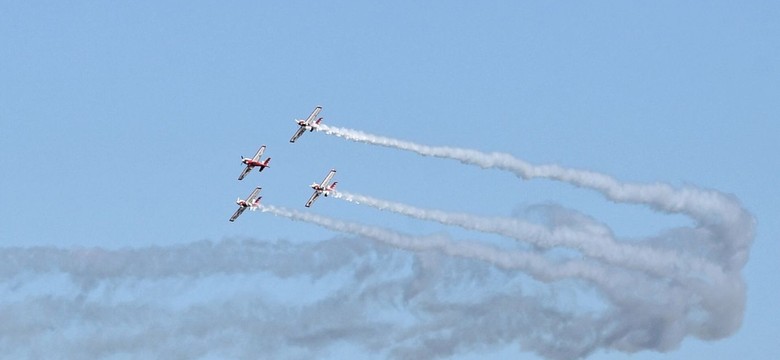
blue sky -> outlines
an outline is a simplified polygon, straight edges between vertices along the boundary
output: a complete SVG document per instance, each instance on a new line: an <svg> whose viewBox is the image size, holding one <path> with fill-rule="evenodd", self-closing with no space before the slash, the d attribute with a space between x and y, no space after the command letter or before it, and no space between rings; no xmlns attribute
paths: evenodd
<svg viewBox="0 0 780 360"><path fill-rule="evenodd" d="M780 110L779 6L771 1L729 2L510 2L458 4L443 1L366 4L351 1L262 3L64 3L43 1L0 4L0 126L0 243L6 259L14 259L9 249L108 249L172 249L205 240L219 244L226 239L248 239L262 243L320 244L349 235L263 213L246 213L235 223L228 222L235 200L261 185L264 203L301 210L310 193L306 186L336 167L340 189L426 208L503 217L521 214L534 206L554 204L578 211L606 224L621 238L642 238L691 223L685 216L656 213L643 206L612 203L596 192L546 180L521 181L511 174L349 141L319 133L306 133L295 145L287 142L296 129L292 119L306 117L315 105L322 105L326 124L431 145L506 152L533 164L553 164L607 174L621 181L695 186L734 195L756 219L756 235L743 274L748 289L742 328L724 339L705 341L689 336L670 352L594 350L589 359L759 357L778 352L774 278L778 271L778 206ZM358 285L346 284L350 268L312 280L278 275L279 268L234 273L218 271L180 282L176 277L117 279L94 276L99 286L83 288L66 276L10 265L0 287L9 309L49 295L68 303L78 300L107 309L142 303L149 292L159 296L151 303L179 321L190 306L250 299L296 303L323 298ZM504 241L496 237L393 214L332 199L321 199L308 212L418 235L445 233L455 238L494 244ZM452 357L540 358L515 340L498 340L457 349ZM272 168L238 182L241 155L250 156L265 143ZM323 357L371 352L339 338L308 349ZM591 297L577 293L582 285L565 282L539 290L559 299ZM397 322L414 321L414 314L379 302L367 308ZM505 274L490 274L484 286L472 279L465 287L488 295L500 292ZM402 274L417 255L407 251L381 248ZM70 326L60 342L78 342L80 334L95 330ZM292 345L277 350L282 357L307 356ZM468 297L450 287L452 299ZM18 329L0 327L7 336ZM203 357L221 356L204 350Z"/></svg>

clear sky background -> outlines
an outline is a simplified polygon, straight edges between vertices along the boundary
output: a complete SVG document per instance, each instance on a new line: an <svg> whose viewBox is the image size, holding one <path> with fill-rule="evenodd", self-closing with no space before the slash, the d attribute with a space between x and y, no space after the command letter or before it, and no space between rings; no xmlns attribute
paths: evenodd
<svg viewBox="0 0 780 360"><path fill-rule="evenodd" d="M627 182L691 185L735 195L756 219L756 234L743 275L747 284L747 304L741 329L725 339L706 341L689 336L670 352L594 350L589 359L660 359L761 358L780 353L777 296L780 183L780 5L774 1L490 2L400 1L370 4L354 1L312 2L85 2L29 1L0 3L0 246L3 252L2 315L14 317L0 331L0 346L52 356L58 350L13 340L27 333L65 345L79 342L83 334L102 330L99 324L79 328L87 317L58 321L97 303L104 312L142 308L163 309L170 322L182 322L196 309L252 297L292 305L344 291L344 275L268 275L272 270L239 271L203 270L203 274L151 278L142 273L126 278L92 274L86 264L78 276L37 270L29 258L36 250L59 249L75 264L82 249L177 249L207 241L217 245L244 239L261 244L322 244L350 236L268 214L247 212L233 224L226 221L236 207L233 201L261 185L264 203L420 235L445 233L454 238L496 243L502 239L330 199L321 199L310 209L303 209L311 184L336 167L340 189L422 207L492 216L514 216L540 204L554 204L586 214L608 225L621 238L643 238L689 222L682 216L659 214L641 206L611 203L595 192L545 180L522 181L510 174L348 141L320 133L305 133L294 145L287 142L296 129L293 118L304 118L319 104L327 124L421 143L509 153L533 164L552 164L601 172ZM380 345L375 349L352 345L351 337L324 333L325 340L311 338L272 350L280 357L386 354ZM447 357L540 359L516 340L498 340L457 349ZM250 156L265 143L272 168L238 182L241 155ZM415 321L415 315L392 302L370 308L395 321ZM92 354L115 357L143 355L98 339ZM226 352L184 353L188 357L240 357L253 346L236 341ZM57 308L48 332L25 318L44 318L41 309ZM564 283L550 290L559 300L577 292ZM497 288L471 279L467 289L488 294ZM386 248L402 264L416 254ZM178 348L149 346L151 354L177 354ZM247 333L246 324L229 337L238 340ZM81 276L95 280L97 285L77 285ZM121 339L123 329L105 325ZM496 282L509 275L489 275ZM188 259L170 258L172 265Z"/></svg>

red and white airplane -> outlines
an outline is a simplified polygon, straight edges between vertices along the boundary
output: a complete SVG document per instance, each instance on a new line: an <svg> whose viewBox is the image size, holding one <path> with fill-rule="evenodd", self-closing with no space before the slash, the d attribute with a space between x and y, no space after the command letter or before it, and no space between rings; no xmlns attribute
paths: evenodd
<svg viewBox="0 0 780 360"><path fill-rule="evenodd" d="M239 207L231 217L229 220L231 222L235 221L247 208L255 209L259 206L261 197L257 197L262 187L256 187L245 200L238 198L236 201L236 203Z"/></svg>
<svg viewBox="0 0 780 360"><path fill-rule="evenodd" d="M263 171L267 167L269 167L270 157L263 162L259 161L262 155L266 148L263 144L258 150L254 157L250 158L246 158L241 155L242 162L246 167L241 174L237 180L241 180L255 167L259 167L259 172Z"/></svg>
<svg viewBox="0 0 780 360"><path fill-rule="evenodd" d="M326 197L334 190L338 182L333 182L329 187L328 184L335 174L336 170L332 168L325 178L320 184L314 183L309 186L314 190L314 192L305 205L306 207L310 207L315 200L321 195L323 195Z"/></svg>
<svg viewBox="0 0 780 360"><path fill-rule="evenodd" d="M311 132L315 130L319 125L323 119L322 117L318 118L317 117L322 108L321 106L317 106L306 120L299 119L294 121L300 126L297 131L290 140L291 143L293 143L307 130Z"/></svg>

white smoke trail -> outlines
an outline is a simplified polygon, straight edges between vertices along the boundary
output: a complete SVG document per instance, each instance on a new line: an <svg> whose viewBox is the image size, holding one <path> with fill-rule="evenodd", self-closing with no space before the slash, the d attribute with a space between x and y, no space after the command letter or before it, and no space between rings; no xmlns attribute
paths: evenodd
<svg viewBox="0 0 780 360"><path fill-rule="evenodd" d="M727 271L739 271L747 261L753 236L754 218L744 210L735 198L716 191L699 189L694 187L676 188L664 183L644 184L622 183L607 175L595 172L565 168L557 165L533 165L506 153L485 153L475 150L450 147L435 147L323 124L318 130L327 134L354 141L409 151L425 156L454 159L466 164L508 171L524 179L543 178L565 182L580 187L596 190L612 201L618 202L643 204L659 211L685 214L702 224L707 224L716 229L721 236L716 236L718 241L716 255L721 257L720 262Z"/></svg>
<svg viewBox="0 0 780 360"><path fill-rule="evenodd" d="M705 274L707 278L719 278L723 276L720 268L703 259L660 248L652 248L648 246L618 242L612 235L608 228L593 221L585 222L581 221L574 224L550 228L518 219L494 217L482 217L469 214L447 212L439 210L418 208L405 204L378 199L364 195L341 191L331 193L331 197L424 220L436 221L443 224L459 226L465 229L497 234L545 248L556 247L567 247L580 251L586 256L604 261L613 265L650 272L658 276L673 276L677 274L689 274L693 272Z"/></svg>
<svg viewBox="0 0 780 360"><path fill-rule="evenodd" d="M478 219L460 214L449 214L436 210L418 209L398 204L383 203L364 198L358 200L370 205L408 215L480 231L489 231L539 244L555 244L575 248L587 256L606 262L657 274L677 274L668 281L680 282L686 293L701 300L694 308L701 309L711 317L701 326L683 326L686 311L665 313L662 317L678 325L675 329L655 332L655 336L680 340L688 332L704 339L716 339L730 335L740 326L745 302L745 285L740 272L747 260L754 233L755 221L735 197L713 190L706 190L690 186L678 188L662 183L643 184L635 183L622 183L607 175L596 172L566 168L556 165L534 165L504 153L485 153L471 149L429 146L348 129L324 125L319 130L325 133L353 141L409 151L425 156L453 159L471 165L508 171L523 179L542 178L565 182L575 186L595 190L611 201L644 205L659 212L684 214L695 221L695 228L675 229L657 239L647 239L644 243L662 243L675 248L671 250L621 243L612 238L611 233L580 229L580 234L568 239L554 232L568 229L556 229L543 240L539 240L539 230L524 224L498 222L494 219ZM630 339L623 345L626 349L644 346L639 339ZM643 312L633 316L649 316Z"/></svg>
<svg viewBox="0 0 780 360"><path fill-rule="evenodd" d="M261 205L258 210L294 220L308 222L335 231L371 238L402 249L414 251L437 251L447 255L484 261L501 268L508 269L522 270L538 280L546 282L568 278L574 278L586 280L604 286L604 290L613 290L617 282L626 287L633 282L631 278L616 276L611 276L605 268L584 262L572 260L561 263L554 263L541 255L530 252L520 251L509 251L471 242L454 242L444 235L419 237L403 234L393 231L352 222L347 222L324 216L268 205Z"/></svg>
<svg viewBox="0 0 780 360"><path fill-rule="evenodd" d="M723 220L741 217L741 207L733 205L733 200L716 191L707 191L695 188L676 189L667 184L660 183L650 184L632 184L622 183L607 175L590 171L566 168L556 165L533 165L509 154L496 152L486 153L470 149L441 146L428 146L402 140L370 134L364 132L322 124L318 130L327 134L353 141L410 151L425 156L454 159L466 164L475 165L484 168L492 168L509 171L524 179L545 178L566 182L576 186L593 189L600 192L612 201L647 204L665 212L685 213L702 220L712 218Z"/></svg>

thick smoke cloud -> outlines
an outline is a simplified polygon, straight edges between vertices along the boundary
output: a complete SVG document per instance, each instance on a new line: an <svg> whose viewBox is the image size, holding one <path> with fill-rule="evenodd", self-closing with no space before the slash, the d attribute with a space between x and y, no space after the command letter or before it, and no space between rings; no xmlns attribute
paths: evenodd
<svg viewBox="0 0 780 360"><path fill-rule="evenodd" d="M0 310L0 345L12 357L45 357L54 353L66 358L129 357L162 356L176 358L241 358L276 357L308 358L326 356L334 343L345 343L364 354L405 358L412 357L437 358L488 345L504 345L521 341L527 349L558 357L580 356L596 349L595 338L583 339L571 337L552 339L537 334L542 331L587 327L593 316L555 308L555 297L546 293L525 293L521 271L505 271L479 259L442 253L435 248L413 252L401 251L370 238L353 237L306 244L244 240L193 243L175 246L110 250L98 248L16 248L0 250L3 265L0 278L5 293ZM328 283L324 298L302 294L293 304L277 297L267 283L298 283L301 290ZM432 237L412 237L382 229L363 229L423 242ZM209 288L223 289L221 293L200 299L198 293ZM559 276L574 276L575 272L560 271ZM226 288L222 282L241 281ZM47 289L36 288L45 282Z"/></svg>

